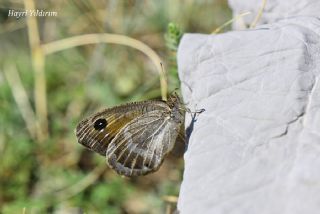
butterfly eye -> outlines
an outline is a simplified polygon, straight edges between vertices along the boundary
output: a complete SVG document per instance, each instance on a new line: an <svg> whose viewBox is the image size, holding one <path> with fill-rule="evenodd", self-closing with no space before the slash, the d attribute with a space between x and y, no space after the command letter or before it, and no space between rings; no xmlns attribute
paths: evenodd
<svg viewBox="0 0 320 214"><path fill-rule="evenodd" d="M104 129L107 125L107 121L105 119L101 118L99 119L98 119L94 122L94 126L95 130L100 130Z"/></svg>

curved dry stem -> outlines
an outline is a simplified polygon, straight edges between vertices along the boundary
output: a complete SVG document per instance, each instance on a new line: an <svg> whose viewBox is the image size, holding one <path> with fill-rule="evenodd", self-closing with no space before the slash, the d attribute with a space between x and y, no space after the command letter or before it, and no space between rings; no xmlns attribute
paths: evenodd
<svg viewBox="0 0 320 214"><path fill-rule="evenodd" d="M155 66L158 72L160 77L161 95L163 100L167 100L167 82L166 75L165 71L161 69L161 60L157 53L150 48L150 47L143 43L135 39L122 35L104 33L102 34L89 34L77 36L56 41L42 45L42 49L46 55L50 54L70 48L83 45L92 44L103 43L107 43L118 44L128 46L136 49L142 52L149 57Z"/></svg>
<svg viewBox="0 0 320 214"><path fill-rule="evenodd" d="M259 10L257 15L254 20L250 25L250 28L254 28L259 20L260 20L261 17L264 9L266 5L267 0L262 0L262 5Z"/></svg>
<svg viewBox="0 0 320 214"><path fill-rule="evenodd" d="M224 28L235 21L236 20L243 17L244 16L251 14L251 12L245 12L243 13L242 13L231 19L220 26L214 30L211 34L216 34L218 33Z"/></svg>

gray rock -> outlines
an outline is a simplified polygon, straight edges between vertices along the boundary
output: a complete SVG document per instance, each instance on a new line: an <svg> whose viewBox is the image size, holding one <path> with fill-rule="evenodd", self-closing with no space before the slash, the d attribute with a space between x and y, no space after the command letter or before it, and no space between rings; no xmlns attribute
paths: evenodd
<svg viewBox="0 0 320 214"><path fill-rule="evenodd" d="M262 25L254 30L238 31L215 35L186 34L181 41L178 52L178 64L184 100L192 110L205 108L204 112L197 117L185 157L185 170L178 203L178 208L181 213L278 214L319 213L320 205L320 87L319 79L320 71L320 20L312 17L296 17L268 25ZM191 116L187 114L186 125L190 122Z"/></svg>
<svg viewBox="0 0 320 214"><path fill-rule="evenodd" d="M262 24L273 23L278 21L289 17L306 16L320 17L320 0L292 0L288 1L280 0L267 0L263 13L260 20L259 20L258 24ZM238 19L233 22L233 29L244 29L245 25L249 26L253 21L262 5L263 0L228 0L229 4L233 11L233 15L234 17L244 12L251 12L251 14L243 17L242 19Z"/></svg>

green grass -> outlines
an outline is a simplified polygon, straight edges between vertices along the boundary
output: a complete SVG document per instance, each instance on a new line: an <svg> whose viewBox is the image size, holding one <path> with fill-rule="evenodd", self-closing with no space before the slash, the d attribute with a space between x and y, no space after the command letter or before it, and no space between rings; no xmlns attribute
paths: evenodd
<svg viewBox="0 0 320 214"><path fill-rule="evenodd" d="M105 158L87 150L77 143L74 131L76 124L85 116L105 107L109 107L122 103L160 97L159 76L154 66L144 54L131 48L113 44L88 45L65 50L46 57L45 73L47 86L46 91L48 107L49 137L40 142L30 136L19 108L13 96L12 87L8 83L3 71L13 64L17 69L33 110L35 109L34 85L35 80L25 18L17 20L5 16L9 8L25 8L22 3L7 0L0 4L0 132L0 213L44 213L69 212L73 210L81 210L85 213L164 213L167 205L162 196L169 195L178 196L183 172L183 159L168 158L158 172L148 176L130 179L120 177L105 165ZM144 42L159 54L166 66L168 73L169 92L179 87L176 60L176 51L183 32L209 33L232 17L225 1L187 1L183 3L179 1L106 1L108 2L90 0L74 1L39 1L35 5L50 11L58 11L58 17L38 17L41 39L43 43L89 33L110 33L123 34ZM82 182L92 175L96 177L85 186Z"/></svg>

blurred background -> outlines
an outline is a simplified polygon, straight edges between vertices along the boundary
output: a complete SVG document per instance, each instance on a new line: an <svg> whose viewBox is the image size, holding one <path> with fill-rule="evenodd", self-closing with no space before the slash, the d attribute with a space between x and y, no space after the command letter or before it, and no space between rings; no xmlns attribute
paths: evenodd
<svg viewBox="0 0 320 214"><path fill-rule="evenodd" d="M43 53L37 45L85 34L100 33L121 34L145 43L160 56L168 73L168 92L179 87L175 51L177 43L183 32L210 33L216 28L232 18L226 0L148 1L136 1L52 0L48 1L16 0L1 0L0 5L0 181L0 213L171 213L175 208L180 186L183 176L183 158L168 157L158 172L147 176L128 179L120 176L106 166L104 157L87 150L77 142L74 132L77 123L84 117L100 109L128 102L161 97L158 71L155 66L145 54L135 49L126 46L114 44L94 44L67 48L55 53ZM56 17L36 17L37 23L27 21L26 17L16 18L7 16L10 9L21 11L32 8L58 12Z"/></svg>

